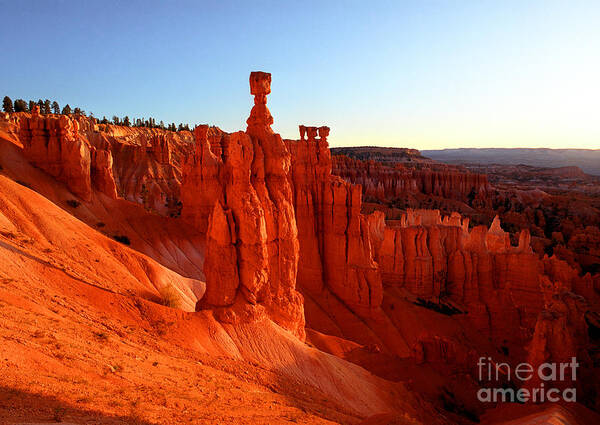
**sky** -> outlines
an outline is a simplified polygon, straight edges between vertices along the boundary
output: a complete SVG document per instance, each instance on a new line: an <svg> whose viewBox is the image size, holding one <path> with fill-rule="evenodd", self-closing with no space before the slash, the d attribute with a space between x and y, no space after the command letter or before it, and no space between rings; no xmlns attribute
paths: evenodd
<svg viewBox="0 0 600 425"><path fill-rule="evenodd" d="M430 149L478 147L600 148L600 3L596 1L488 1L484 0L356 1L60 1L0 0L0 96L28 99L49 99L102 116L154 117L158 121L216 125L227 131L243 130L253 102L249 92L248 73L258 70L272 73L272 92L267 101L275 120L273 128L285 138L298 138L298 124L331 126L330 145L335 146L373 145Z"/></svg>

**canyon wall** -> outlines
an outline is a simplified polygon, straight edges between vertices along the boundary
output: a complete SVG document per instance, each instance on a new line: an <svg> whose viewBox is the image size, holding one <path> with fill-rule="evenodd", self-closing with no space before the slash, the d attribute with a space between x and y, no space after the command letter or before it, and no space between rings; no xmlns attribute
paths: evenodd
<svg viewBox="0 0 600 425"><path fill-rule="evenodd" d="M193 148L193 140L190 132L172 132L158 129L125 127L106 124L97 124L95 119L79 115L40 115L37 105L31 113L15 113L18 138L22 142L24 153L31 163L67 185L71 191L85 201L90 201L94 189L112 198L121 197L142 204L149 210L166 215L179 215L180 208L181 163Z"/></svg>
<svg viewBox="0 0 600 425"><path fill-rule="evenodd" d="M420 193L458 200L467 200L477 197L485 197L491 188L486 175L458 171L448 165L444 170L432 169L432 165L422 164L421 168L409 167L400 163L388 165L370 160L364 161L343 155L334 155L332 173L353 184L358 184L362 186L365 199L388 200L404 196L408 193Z"/></svg>
<svg viewBox="0 0 600 425"><path fill-rule="evenodd" d="M594 285L591 275L580 276L564 262L554 257L541 259L531 250L529 233L526 229L520 233L518 246L511 246L509 234L501 230L499 218L495 219L489 229L484 226L477 226L470 230L468 220L455 213L443 219L437 210L409 210L401 220L385 227L383 237L374 238L375 257L381 269L384 285L403 287L418 297L435 302L449 301L461 310L466 312L477 328L497 342L528 340L539 315L555 294L565 291L573 291L593 298L595 294Z"/></svg>
<svg viewBox="0 0 600 425"><path fill-rule="evenodd" d="M588 353L591 349L583 314L598 303L598 279L588 275L582 276L566 262L554 257L541 257L532 251L530 233L526 229L518 234L518 243L512 246L510 235L502 229L498 217L490 225L470 228L469 220L456 213L442 217L439 210L409 210L398 220L385 220L383 213L362 214L361 188L331 174L332 161L327 144L328 129L300 126L300 140L286 142L292 154L291 182L294 187L300 249L298 286L308 297L305 306L308 324L315 330L339 336L402 357L407 355L405 343L409 345L409 355L418 362L444 363L453 370L467 370L476 361L466 341L424 330L409 337L402 322L411 320L406 314L393 308L399 296L447 315L462 317L486 340L514 360L535 362L560 361L570 355L579 357L588 368L593 363ZM377 182L378 187L399 193L401 185L412 179L412 189L448 196L451 189L465 198L475 187L479 197L491 190L485 177L463 173L450 174L444 179L438 174L430 174L426 177L439 182L428 186L415 186L415 173L403 181L392 168L364 162L368 168L353 172L350 165L346 170L366 182ZM347 166L353 160L343 159ZM585 382L591 382L589 373Z"/></svg>

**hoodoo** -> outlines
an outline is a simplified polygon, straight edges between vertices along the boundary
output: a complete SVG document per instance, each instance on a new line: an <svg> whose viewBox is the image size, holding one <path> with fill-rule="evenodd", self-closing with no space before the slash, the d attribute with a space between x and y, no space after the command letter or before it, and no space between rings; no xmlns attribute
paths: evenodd
<svg viewBox="0 0 600 425"><path fill-rule="evenodd" d="M232 310L229 316L247 313L250 309L256 312L257 306L263 307L274 321L293 332L300 338L304 338L304 317L301 295L295 290L299 253L298 235L291 188L288 176L290 165L290 154L280 136L271 129L273 119L266 105L270 90L271 74L254 71L250 76L250 89L255 101L247 122L247 131L228 134L213 134L206 125L195 129L196 151L185 165L182 192L184 218L195 224L202 231L208 231L207 253L204 268L207 280L207 296L197 304L199 309L217 306L230 306L237 302L245 305L243 312Z"/></svg>

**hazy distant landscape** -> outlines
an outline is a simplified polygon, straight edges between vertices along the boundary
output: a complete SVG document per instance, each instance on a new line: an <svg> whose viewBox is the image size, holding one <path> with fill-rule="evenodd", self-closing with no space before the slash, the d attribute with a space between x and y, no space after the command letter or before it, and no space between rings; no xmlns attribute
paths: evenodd
<svg viewBox="0 0 600 425"><path fill-rule="evenodd" d="M442 162L458 164L473 163L496 164L507 164L512 165L523 164L532 166L553 168L571 166L577 166L586 173L600 176L600 149L556 149L534 148L462 148L460 149L428 150L421 151L423 156Z"/></svg>

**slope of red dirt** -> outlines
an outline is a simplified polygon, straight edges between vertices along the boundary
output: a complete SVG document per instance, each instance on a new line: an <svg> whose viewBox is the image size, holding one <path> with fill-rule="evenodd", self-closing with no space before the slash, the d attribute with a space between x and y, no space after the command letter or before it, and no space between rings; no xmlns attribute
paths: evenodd
<svg viewBox="0 0 600 425"><path fill-rule="evenodd" d="M216 322L210 313L185 313L148 301L159 280L174 273L95 231L32 191L2 176L0 182L3 198L2 207L0 311L2 315L2 385L11 408L3 413L5 420L50 420L55 413L71 421L102 417L110 424L111 417L140 417L149 422L159 421L168 414L176 423L203 418L210 423L247 423L283 423L292 418L305 423L327 423L324 419L353 424L359 417L390 409L411 410L415 416L421 402L409 395L401 384L388 383L349 363L307 347L264 317L234 326ZM31 405L10 401L21 394L39 401ZM84 266L99 259L98 267L89 272ZM139 267L148 273L138 274Z"/></svg>

